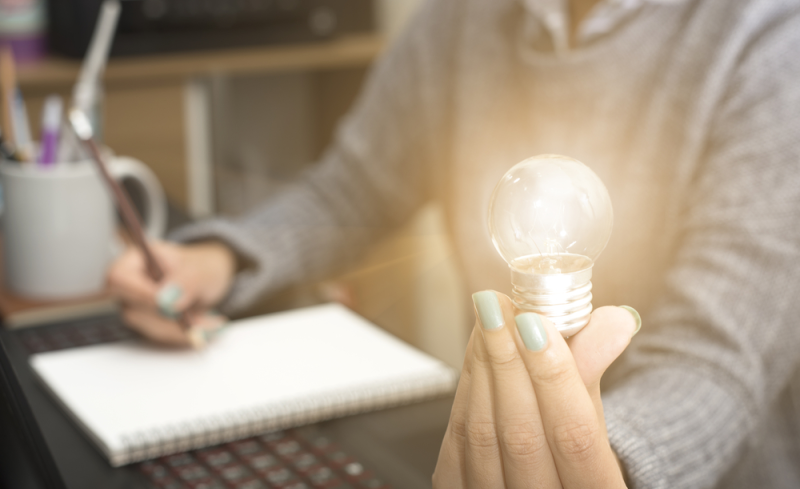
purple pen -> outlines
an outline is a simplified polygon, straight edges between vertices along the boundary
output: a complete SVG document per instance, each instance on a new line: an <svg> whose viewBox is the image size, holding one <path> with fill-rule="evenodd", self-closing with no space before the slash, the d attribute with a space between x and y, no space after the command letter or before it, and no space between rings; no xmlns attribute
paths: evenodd
<svg viewBox="0 0 800 489"><path fill-rule="evenodd" d="M41 144L41 150L39 160L40 165L45 166L49 166L55 163L60 135L61 123L62 123L63 103L62 98L56 95L52 95L47 97L44 105L42 125Z"/></svg>

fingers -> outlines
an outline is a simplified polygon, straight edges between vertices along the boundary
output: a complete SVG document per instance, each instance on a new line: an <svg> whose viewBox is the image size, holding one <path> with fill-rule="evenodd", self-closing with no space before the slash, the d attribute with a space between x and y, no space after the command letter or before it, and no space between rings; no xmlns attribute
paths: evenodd
<svg viewBox="0 0 800 489"><path fill-rule="evenodd" d="M224 327L227 323L227 317L211 314L193 315L191 319L192 327L187 330L176 321L165 317L153 311L145 309L127 308L122 313L124 321L127 325L147 338L156 342L172 346L200 348L204 346L216 336Z"/></svg>
<svg viewBox="0 0 800 489"><path fill-rule="evenodd" d="M476 307L482 320L484 343L476 351L476 364L483 363L477 361L481 354L485 355L485 370L491 375L495 427L502 458L502 466L505 483L508 488L534 487L541 488L561 488L553 459L550 453L530 377L514 340L514 320L515 308L507 296L492 291L484 291L474 295ZM485 314L494 308L498 313Z"/></svg>
<svg viewBox="0 0 800 489"><path fill-rule="evenodd" d="M466 349L465 359L455 397L449 421L440 451L439 456L432 480L434 489L461 488L465 487L464 457L466 416L470 386L473 344L475 335L473 331Z"/></svg>
<svg viewBox="0 0 800 489"><path fill-rule="evenodd" d="M522 313L515 318L518 332L516 341L535 391L545 433L563 488L602 488L625 487L621 474L610 447L594 404L588 393L571 352L565 341L549 320L534 313Z"/></svg>
<svg viewBox="0 0 800 489"><path fill-rule="evenodd" d="M161 242L151 242L151 247L154 255L164 269L167 277L160 283L155 283L147 274L144 258L138 249L131 247L111 266L108 275L108 284L113 294L121 299L126 323L150 339L170 345L191 345L198 347L205 343L205 332L208 321L207 311L210 306L223 297L229 287L234 268L233 255L220 244L209 244L185 246ZM179 322L185 331L180 331Z"/></svg>
<svg viewBox="0 0 800 489"><path fill-rule="evenodd" d="M122 256L115 261L110 268L107 277L108 284L114 295L118 297L126 304L141 308L156 309L160 307L163 312L166 304L168 315L174 315L188 307L192 300L191 290L187 290L186 284L178 284L175 277L176 273L181 267L180 252L178 246L169 243L157 242L150 242L150 247L156 260L160 263L165 272L166 277L162 282L156 283L148 275L144 258L140 250L135 247L129 247Z"/></svg>
<svg viewBox="0 0 800 489"><path fill-rule="evenodd" d="M157 284L148 276L143 257L137 248L129 248L111 267L108 274L108 283L114 294L127 304L137 307L161 310L167 316L175 315L196 306L210 306L221 300L230 289L237 265L235 254L226 245L216 242L199 243L190 245L179 245L162 242L152 242L151 247L154 255L164 269L166 275L163 281Z"/></svg>
<svg viewBox="0 0 800 489"><path fill-rule="evenodd" d="M188 336L181 326L176 322L151 311L144 309L127 308L123 310L123 318L126 324L146 337L157 342L175 346L189 346L190 344Z"/></svg>
<svg viewBox="0 0 800 489"><path fill-rule="evenodd" d="M108 285L114 295L126 303L143 304L155 304L155 299L160 286L151 280L146 274L144 261L140 252L134 248L129 248L110 267L107 277Z"/></svg>
<svg viewBox="0 0 800 489"><path fill-rule="evenodd" d="M465 460L466 488L472 488L503 487L503 469L500 449L495 422L495 415L494 411L490 360L479 330L480 324L475 324L475 340L473 346L473 356L468 409L466 414L465 435Z"/></svg>

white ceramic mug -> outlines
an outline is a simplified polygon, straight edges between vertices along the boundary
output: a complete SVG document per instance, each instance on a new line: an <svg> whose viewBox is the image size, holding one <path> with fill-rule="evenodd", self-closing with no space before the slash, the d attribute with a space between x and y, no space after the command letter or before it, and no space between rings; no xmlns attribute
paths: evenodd
<svg viewBox="0 0 800 489"><path fill-rule="evenodd" d="M4 161L0 163L0 181L2 185L3 206L2 213L3 265L6 287L22 296L38 299L64 299L89 295L100 292L104 288L106 271L119 248L116 232L116 216L110 190L106 188L94 163L88 160L72 163L62 163L46 168ZM166 202L163 190L154 174L141 162L132 158L108 156L106 160L110 174L118 181L133 179L143 190L145 204L143 225L149 238L158 238L163 235L166 225Z"/></svg>

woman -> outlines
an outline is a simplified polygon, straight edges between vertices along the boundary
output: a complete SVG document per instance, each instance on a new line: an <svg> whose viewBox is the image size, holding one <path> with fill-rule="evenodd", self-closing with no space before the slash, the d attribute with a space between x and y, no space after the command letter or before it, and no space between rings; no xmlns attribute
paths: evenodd
<svg viewBox="0 0 800 489"><path fill-rule="evenodd" d="M443 203L468 284L473 290L508 290L508 271L491 246L485 227L486 205L494 183L515 163L535 154L560 153L582 160L606 183L615 209L615 231L593 274L594 305L633 304L645 325L605 378L601 405L595 382L628 341L634 323L625 309L599 307L588 327L565 344L543 320L548 345L543 352L529 352L505 297L497 295L505 327L489 332L477 325L465 363L465 373L436 475L437 486L487 487L501 480L513 487L529 479L508 474L509 448L498 410L523 404L523 424L541 427L530 461L544 486L589 487L622 485L612 454L617 456L632 487L796 487L800 485L798 411L794 401L800 385L797 369L800 333L793 325L798 312L796 272L800 249L800 177L797 163L800 159L800 4L786 0L615 0L565 3L554 0L433 0L426 3L405 34L376 67L357 105L340 127L335 144L293 190L276 197L240 220L207 222L179 231L174 238L193 245L159 245L158 252L170 270L168 282L182 288L147 282L135 252L120 259L109 278L126 303L126 316L133 327L164 341L187 342L175 323L158 314L157 296L165 313L197 303L233 311L290 282L320 278L358 256L364 247L433 198ZM549 412L572 409L580 407L578 428L565 432L586 441L569 450L592 462L572 464L561 456ZM531 366L552 359L563 389L549 389ZM517 349L507 362L492 361L493 347ZM470 425L485 435L471 448ZM591 347L600 337L604 352L599 358ZM520 389L500 389L504 377ZM613 451L602 449L606 435Z"/></svg>

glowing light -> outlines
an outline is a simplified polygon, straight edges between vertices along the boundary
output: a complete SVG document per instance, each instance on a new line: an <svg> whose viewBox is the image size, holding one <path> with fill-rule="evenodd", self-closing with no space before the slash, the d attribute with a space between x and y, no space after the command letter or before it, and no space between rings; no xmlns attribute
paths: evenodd
<svg viewBox="0 0 800 489"><path fill-rule="evenodd" d="M577 160L557 155L542 155L524 160L509 170L495 187L489 206L489 227L494 246L511 268L514 299L518 307L548 316L567 337L586 325L591 309L591 267L608 242L613 224L613 211L608 193L602 181L585 165ZM559 281L552 275L564 275Z"/></svg>

